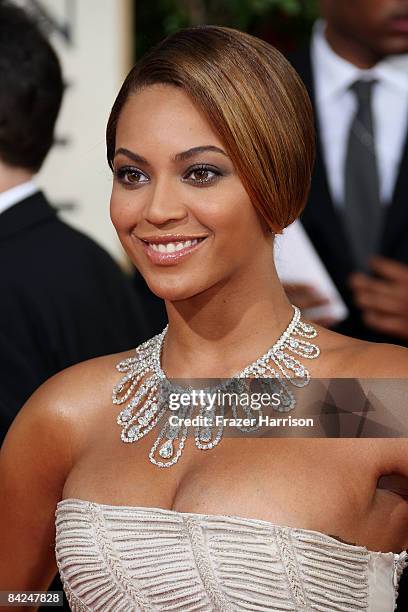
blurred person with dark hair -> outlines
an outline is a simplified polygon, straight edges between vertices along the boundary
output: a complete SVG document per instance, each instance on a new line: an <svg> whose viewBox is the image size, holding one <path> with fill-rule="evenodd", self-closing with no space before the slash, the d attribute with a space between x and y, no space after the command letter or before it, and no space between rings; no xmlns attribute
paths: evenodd
<svg viewBox="0 0 408 612"><path fill-rule="evenodd" d="M295 55L291 60L305 83L314 104L318 137L317 159L308 204L302 218L302 222L349 308L350 316L335 329L341 333L373 341L408 343L408 208L406 204L408 193L408 150L406 145L408 122L408 0L357 0L353 2L340 2L336 0L321 0L320 7L322 18L316 22L309 48ZM312 306L315 297L306 293L297 305Z"/></svg>
<svg viewBox="0 0 408 612"><path fill-rule="evenodd" d="M24 11L8 2L0 1L0 318L0 444L18 410L37 387L50 376L72 364L113 351L124 350L143 340L145 323L130 282L106 252L89 238L62 222L32 179L41 167L53 141L55 124L63 96L63 81L58 59L50 44Z"/></svg>

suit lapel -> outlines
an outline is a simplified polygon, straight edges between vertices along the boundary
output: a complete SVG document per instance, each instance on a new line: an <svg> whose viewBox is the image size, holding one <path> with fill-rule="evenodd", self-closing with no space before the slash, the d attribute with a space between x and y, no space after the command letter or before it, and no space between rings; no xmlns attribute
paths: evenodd
<svg viewBox="0 0 408 612"><path fill-rule="evenodd" d="M406 229L408 226L408 204L407 200L408 186L408 133L404 145L403 152L395 187L392 200L386 210L382 241L381 246L381 253L385 255L392 255L395 245L402 239L406 240Z"/></svg>
<svg viewBox="0 0 408 612"><path fill-rule="evenodd" d="M301 77L307 89L313 105L316 131L316 157L308 203L302 215L301 219L309 235L335 282L342 289L347 277L352 270L352 263L346 235L343 227L342 220L333 203L329 189L326 169L324 159L315 99L314 84L310 51L310 47L289 58L295 68Z"/></svg>

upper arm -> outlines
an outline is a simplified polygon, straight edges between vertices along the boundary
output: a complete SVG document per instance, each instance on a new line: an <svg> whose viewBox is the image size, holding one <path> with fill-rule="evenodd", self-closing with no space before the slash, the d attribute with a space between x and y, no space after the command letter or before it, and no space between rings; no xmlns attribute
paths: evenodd
<svg viewBox="0 0 408 612"><path fill-rule="evenodd" d="M376 394L381 400L384 423L393 431L398 431L401 437L391 437L386 440L381 439L381 454L382 476L379 483L380 488L385 488L397 494L408 503L408 368L408 350L404 347L386 344L381 345L373 345L372 361L373 365L372 377L382 379L373 383L377 388Z"/></svg>
<svg viewBox="0 0 408 612"><path fill-rule="evenodd" d="M64 385L59 383L58 375L40 387L23 407L12 424L0 451L0 590L46 590L57 570L54 551L55 533L55 509L72 462L72 434L69 412L63 407Z"/></svg>
<svg viewBox="0 0 408 612"><path fill-rule="evenodd" d="M6 437L0 452L0 590L46 590L57 570L55 556L55 512L57 503L61 500L65 481L86 444L95 419L100 419L101 407L110 396L113 385L117 380L115 364L133 353L128 351L120 354L96 358L71 367L52 377L37 390L19 412Z"/></svg>

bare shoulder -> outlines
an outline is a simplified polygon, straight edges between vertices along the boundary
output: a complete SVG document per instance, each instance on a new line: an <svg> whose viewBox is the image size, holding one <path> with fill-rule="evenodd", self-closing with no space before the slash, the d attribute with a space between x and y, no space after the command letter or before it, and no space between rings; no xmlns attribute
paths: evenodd
<svg viewBox="0 0 408 612"><path fill-rule="evenodd" d="M54 517L56 506L61 497L66 478L76 458L87 438L87 427L97 413L111 397L111 388L120 375L115 368L116 363L132 354L128 352L90 360L67 369L51 378L34 393L17 415L0 450L0 489L5 503L0 504L0 538L5 555L0 555L0 581L12 590L46 590L57 570L53 550L55 536Z"/></svg>
<svg viewBox="0 0 408 612"><path fill-rule="evenodd" d="M408 349L404 347L396 345L383 343L365 343L365 347L361 354L362 364L366 370L367 376L376 377L399 378L408 378Z"/></svg>
<svg viewBox="0 0 408 612"><path fill-rule="evenodd" d="M99 418L105 407L111 405L112 390L114 386L123 375L116 368L117 364L130 357L134 356L134 350L103 356L85 361L65 369L47 381L39 391L47 400L48 410L57 411L65 422L69 423L72 433L76 438L76 442L80 445L87 432L87 427L91 426L94 418Z"/></svg>
<svg viewBox="0 0 408 612"><path fill-rule="evenodd" d="M128 358L134 356L136 350L132 350L103 356L87 360L65 369L52 377L45 383L40 388L39 392L50 394L57 400L60 405L66 405L72 410L72 399L79 401L83 398L89 400L91 395L97 400L105 397L108 387L112 391L112 386L120 375L115 365Z"/></svg>
<svg viewBox="0 0 408 612"><path fill-rule="evenodd" d="M350 372L350 375L362 378L408 378L408 350L403 347L395 345L382 343L359 342L350 346L345 349L345 354L348 358L349 362L348 368Z"/></svg>
<svg viewBox="0 0 408 612"><path fill-rule="evenodd" d="M67 368L50 378L43 386L47 386L48 390L58 391L56 390L74 391L83 385L92 384L107 384L118 376L116 365L120 362L135 355L135 349L131 350L103 356L87 360ZM75 382L75 388L70 387ZM108 377L109 381L105 378Z"/></svg>
<svg viewBox="0 0 408 612"><path fill-rule="evenodd" d="M40 386L21 409L14 421L6 438L12 436L15 430L24 431L47 430L49 439L58 439L60 443L59 450L69 452L72 460L74 455L80 451L82 445L86 440L87 428L92 425L93 419L100 415L105 406L111 404L112 389L121 376L116 367L119 362L134 355L133 350L87 360L68 368L53 376Z"/></svg>
<svg viewBox="0 0 408 612"><path fill-rule="evenodd" d="M318 326L323 368L328 372L324 375L329 377L364 378L408 378L408 349L397 345L382 343L369 342L345 336Z"/></svg>
<svg viewBox="0 0 408 612"><path fill-rule="evenodd" d="M321 349L321 364L314 376L325 378L358 378L363 387L371 390L382 403L391 421L386 421L386 425L392 426L397 432L395 437L376 438L373 443L377 455L380 468L380 474L389 473L396 473L408 478L408 439L405 435L406 392L408 385L408 349L393 344L367 342L345 336L317 326L318 332L317 342Z"/></svg>

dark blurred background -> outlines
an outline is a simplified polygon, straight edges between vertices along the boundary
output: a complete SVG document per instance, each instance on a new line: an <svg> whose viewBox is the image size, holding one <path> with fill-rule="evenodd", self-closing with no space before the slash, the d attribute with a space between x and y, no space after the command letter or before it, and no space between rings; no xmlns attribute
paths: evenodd
<svg viewBox="0 0 408 612"><path fill-rule="evenodd" d="M151 45L159 41L165 36L181 28L201 24L217 24L244 30L267 41L286 53L293 51L309 38L313 22L317 16L317 0L157 0L153 2L136 2L135 19L136 59L141 57Z"/></svg>

